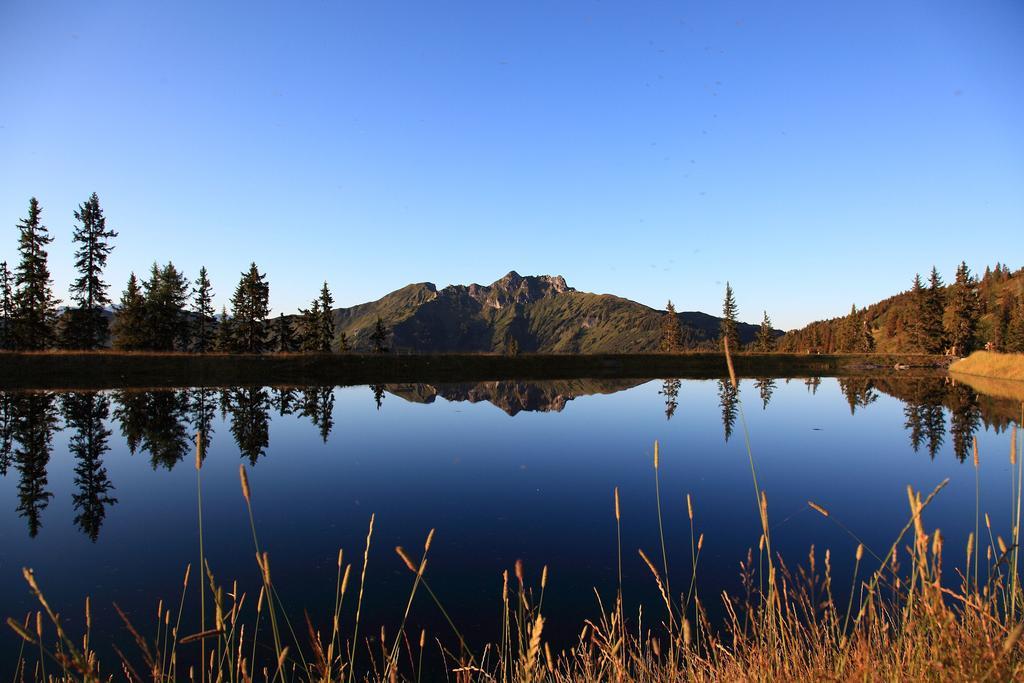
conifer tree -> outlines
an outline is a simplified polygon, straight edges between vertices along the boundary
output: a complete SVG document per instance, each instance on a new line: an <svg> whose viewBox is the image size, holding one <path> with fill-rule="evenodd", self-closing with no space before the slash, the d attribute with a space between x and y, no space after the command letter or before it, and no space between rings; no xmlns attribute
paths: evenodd
<svg viewBox="0 0 1024 683"><path fill-rule="evenodd" d="M721 332L719 341L728 340L730 350L736 350L738 346L737 308L733 292L731 285L727 282L726 290L723 305L723 312L720 327Z"/></svg>
<svg viewBox="0 0 1024 683"><path fill-rule="evenodd" d="M0 350L10 350L14 348L14 294L13 275L9 270L7 262L3 260L0 264Z"/></svg>
<svg viewBox="0 0 1024 683"><path fill-rule="evenodd" d="M929 278L929 286L921 300L922 304L918 314L922 344L922 352L933 354L942 353L945 347L945 334L943 322L945 307L945 297L942 281L934 265Z"/></svg>
<svg viewBox="0 0 1024 683"><path fill-rule="evenodd" d="M666 306L666 313L662 316L660 346L660 351L668 353L678 353L682 352L684 347L682 332L676 310L670 299Z"/></svg>
<svg viewBox="0 0 1024 683"><path fill-rule="evenodd" d="M856 305L852 304L850 313L840 320L837 333L838 339L836 347L837 351L843 353L850 353L859 351L861 335L861 323L859 314Z"/></svg>
<svg viewBox="0 0 1024 683"><path fill-rule="evenodd" d="M41 220L41 208L35 196L30 200L28 217L18 222L19 235L18 249L21 257L15 276L15 323L16 347L27 350L41 350L51 347L54 341L54 329L57 316L56 308L60 302L52 294L52 281L48 267L46 248L53 240Z"/></svg>
<svg viewBox="0 0 1024 683"><path fill-rule="evenodd" d="M926 305L927 292L923 285L920 275L916 273L910 293L911 304L915 314L910 316L909 321L906 327L910 348L916 352L923 352L927 346L925 331L923 327L921 313Z"/></svg>
<svg viewBox="0 0 1024 683"><path fill-rule="evenodd" d="M370 339L374 353L386 353L388 350L387 345L387 340L390 333L384 325L380 316L378 316L373 332L370 336Z"/></svg>
<svg viewBox="0 0 1024 683"><path fill-rule="evenodd" d="M755 342L755 347L758 352L770 352L775 350L776 340L772 330L772 323L766 311L764 311L764 315Z"/></svg>
<svg viewBox="0 0 1024 683"><path fill-rule="evenodd" d="M338 332L338 352L342 353L346 353L350 351L350 349L347 338L346 334L343 332Z"/></svg>
<svg viewBox="0 0 1024 683"><path fill-rule="evenodd" d="M295 351L297 344L291 323L285 318L283 313L280 313L274 325L274 348L277 353L287 353Z"/></svg>
<svg viewBox="0 0 1024 683"><path fill-rule="evenodd" d="M69 312L64 334L64 345L69 348L92 349L100 348L106 343L108 335L108 320L102 309L111 303L107 294L108 285L102 278L109 254L114 249L110 241L119 234L106 228L106 222L97 194L93 193L73 214L77 223L73 232L73 241L77 246L75 254L75 267L80 275L72 282L70 289L71 298L78 306Z"/></svg>
<svg viewBox="0 0 1024 683"><path fill-rule="evenodd" d="M858 317L859 325L858 351L862 353L871 353L875 351L875 342L870 323L866 318L865 312L863 310Z"/></svg>
<svg viewBox="0 0 1024 683"><path fill-rule="evenodd" d="M324 281L319 298L319 313L317 337L317 346L319 351L327 353L331 352L333 346L335 334L335 326L333 316L333 307L334 301L326 281Z"/></svg>
<svg viewBox="0 0 1024 683"><path fill-rule="evenodd" d="M192 349L198 353L206 353L214 349L216 321L214 317L215 311L212 301L214 295L207 271L204 265L200 270L194 286L193 312L193 338Z"/></svg>
<svg viewBox="0 0 1024 683"><path fill-rule="evenodd" d="M233 331L233 321L227 313L226 307L222 307L220 318L216 329L215 342L215 351L222 353L229 353L233 351L234 340Z"/></svg>
<svg viewBox="0 0 1024 683"><path fill-rule="evenodd" d="M141 290L136 276L133 271L130 275L127 286L123 293L119 304L115 310L115 316L112 330L114 348L122 350L137 350L146 348L148 341L146 333L146 302Z"/></svg>
<svg viewBox="0 0 1024 683"><path fill-rule="evenodd" d="M1018 298L1017 303L1011 311L1010 318L1007 327L1005 349L1007 352L1018 353L1024 353L1024 296Z"/></svg>
<svg viewBox="0 0 1024 683"><path fill-rule="evenodd" d="M299 345L302 352L316 352L320 351L319 335L320 335L322 318L319 298L312 301L309 309L300 309L299 328Z"/></svg>
<svg viewBox="0 0 1024 683"><path fill-rule="evenodd" d="M177 270L173 263L169 262L162 268L153 263L150 279L142 284L146 303L146 347L151 350L172 351L178 348L187 350L189 337L185 308L189 295L189 284L183 273Z"/></svg>
<svg viewBox="0 0 1024 683"><path fill-rule="evenodd" d="M968 355L974 348L975 338L977 325L980 314L980 305L977 280L973 277L964 261L957 268L950 305L950 322L949 337L954 355Z"/></svg>
<svg viewBox="0 0 1024 683"><path fill-rule="evenodd" d="M1004 297L997 311L995 312L992 331L992 344L996 351L1005 351L1007 344L1007 337L1008 329L1016 299L1008 292ZM996 273L1000 273L998 263Z"/></svg>
<svg viewBox="0 0 1024 683"><path fill-rule="evenodd" d="M259 273L257 266L253 261L248 272L243 273L239 283L231 300L232 308L234 348L235 352L252 353L262 353L266 348L266 319L269 313L269 288L264 275Z"/></svg>

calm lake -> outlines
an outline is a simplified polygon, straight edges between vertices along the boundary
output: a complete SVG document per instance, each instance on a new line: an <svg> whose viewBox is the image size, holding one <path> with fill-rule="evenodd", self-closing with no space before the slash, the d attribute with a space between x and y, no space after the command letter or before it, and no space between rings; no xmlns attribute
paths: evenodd
<svg viewBox="0 0 1024 683"><path fill-rule="evenodd" d="M881 556L908 519L906 485L928 492L947 477L951 481L925 515L925 526L944 530L950 577L975 526L976 475L970 451L972 436L979 441L981 510L990 514L994 533L1009 539L1010 498L1009 429L1020 405L982 396L945 378L742 380L737 396L726 382L689 380L579 380L438 385L200 388L172 391L0 392L0 617L21 618L36 607L21 577L22 566L33 567L50 601L79 634L84 596L92 596L95 639L122 631L111 604L116 601L146 633L153 631L158 598L177 605L186 564L199 562L194 435L202 430L206 451L201 476L205 553L218 581L250 593L250 610L260 586L238 473L239 462L248 466L260 543L270 554L276 586L297 620L306 608L316 623L327 624L333 605L339 547L359 569L371 512L376 514L363 615L369 637L400 621L412 578L393 549L402 544L417 558L429 529L437 528L426 577L460 628L474 642L497 640L501 614L501 573L522 558L529 581L537 584L544 564L551 574L544 599L545 638L568 641L598 610L594 589L611 605L618 585L613 488L621 493L624 591L631 615L644 604L644 623L653 626L663 617L652 577L636 550L660 559L652 454L654 440L660 441L660 484L672 593L684 592L691 574L691 541L685 495L694 497L696 532L705 536L698 568L700 593L712 614L720 613L720 591L740 592L740 563L753 548L755 566L760 528L744 436L744 417L760 484L767 492L774 544L791 566L806 565L812 544L819 563L830 548L836 587L849 586L857 542L833 520L838 520ZM446 639L451 635L436 607L421 593L411 611L412 633L421 626ZM12 662L21 641L5 627L0 638L0 660ZM198 630L197 615L186 614L182 634ZM808 499L830 510L831 520L808 508Z"/></svg>

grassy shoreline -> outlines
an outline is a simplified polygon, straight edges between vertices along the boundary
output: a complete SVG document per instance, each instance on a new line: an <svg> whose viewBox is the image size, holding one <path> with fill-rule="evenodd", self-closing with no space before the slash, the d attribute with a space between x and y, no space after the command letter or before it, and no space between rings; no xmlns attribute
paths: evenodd
<svg viewBox="0 0 1024 683"><path fill-rule="evenodd" d="M211 386L254 384L328 384L343 385L396 382L451 382L511 379L629 378L723 378L725 361L723 353L701 352L678 354L525 354L517 356L490 354L420 354L416 355L374 354L275 354L252 355L98 352L51 352L29 353L0 352L0 388L57 388L80 387L102 388L180 386L184 385ZM907 367L902 373L944 373L948 358L915 354L866 354L820 355L774 353L768 354L742 353L734 357L736 371L742 376L802 377L813 376L853 376L892 371L898 365Z"/></svg>
<svg viewBox="0 0 1024 683"><path fill-rule="evenodd" d="M991 352L987 351L976 351L966 358L961 359L953 363L949 368L951 373L983 377L1008 382L1017 382L1024 383L1024 354ZM1024 393L1024 385L1017 390L1020 393Z"/></svg>

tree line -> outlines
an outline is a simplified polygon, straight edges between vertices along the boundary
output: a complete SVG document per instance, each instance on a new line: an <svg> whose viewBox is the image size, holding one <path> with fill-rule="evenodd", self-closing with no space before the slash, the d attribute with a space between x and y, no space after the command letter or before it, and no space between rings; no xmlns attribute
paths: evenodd
<svg viewBox="0 0 1024 683"><path fill-rule="evenodd" d="M661 319L659 350L665 353L679 353L685 350L704 347L710 350L721 350L726 343L733 352L742 348L751 351L766 353L776 350L778 336L773 329L771 320L766 311L753 341L745 345L740 344L737 318L738 310L733 289L727 281L718 338L712 343L697 344L689 327L681 324L675 307L671 300L667 301L666 310Z"/></svg>
<svg viewBox="0 0 1024 683"><path fill-rule="evenodd" d="M981 279L973 274L964 261L957 266L953 283L946 285L934 265L926 281L916 274L908 291L862 309L853 306L849 316L814 322L801 329L787 333L779 342L780 351L829 353L873 350L876 345L887 351L963 356L982 348L1005 352L1024 353L1024 269L1013 274L1005 263L987 267Z"/></svg>
<svg viewBox="0 0 1024 683"><path fill-rule="evenodd" d="M132 272L117 304L112 303L104 273L117 233L109 227L95 192L74 211L75 276L69 290L71 306L64 306L54 293L46 248L54 241L42 220L42 208L36 198L30 198L27 216L17 223L19 261L12 269L6 261L0 262L0 350L37 351L54 349L93 350L107 347L127 351L172 351L202 353L345 352L350 350L346 335L336 329L333 311L334 298L325 280L318 296L296 316L279 315L275 321L268 321L270 285L255 263L242 275L227 306L217 315L213 305L215 294L205 265L193 282L171 262L164 265L153 264L146 280ZM370 338L374 352L387 352L390 332L379 317Z"/></svg>

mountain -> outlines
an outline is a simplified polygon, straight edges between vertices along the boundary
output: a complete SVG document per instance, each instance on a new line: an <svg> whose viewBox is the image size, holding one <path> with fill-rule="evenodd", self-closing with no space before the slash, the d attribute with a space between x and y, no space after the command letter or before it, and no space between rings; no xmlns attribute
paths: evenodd
<svg viewBox="0 0 1024 683"><path fill-rule="evenodd" d="M433 352L504 352L513 338L522 352L563 353L624 353L657 351L659 342L661 320L664 312L618 296L581 292L569 286L561 276L521 276L513 271L489 285L451 285L440 290L432 283L410 284L375 301L333 311L337 331L345 334L353 351L370 350L370 335L379 316L392 333L391 346L398 351ZM720 319L701 312L677 313L691 347L710 346L718 338ZM739 323L739 336L742 343L752 342L759 326Z"/></svg>
<svg viewBox="0 0 1024 683"><path fill-rule="evenodd" d="M976 346L981 347L998 337L995 328L1001 316L1024 310L1024 267L1012 272L1005 264L997 263L995 267L987 267L977 283L980 312L976 334ZM863 308L861 314L871 330L877 353L912 353L917 351L910 338L909 327L918 314L910 291L904 291ZM849 315L812 322L802 328L789 332L777 342L779 350L793 352L812 352L831 353L837 351L842 329ZM942 289L946 304L946 320L949 321L952 285L946 284Z"/></svg>

